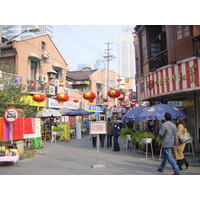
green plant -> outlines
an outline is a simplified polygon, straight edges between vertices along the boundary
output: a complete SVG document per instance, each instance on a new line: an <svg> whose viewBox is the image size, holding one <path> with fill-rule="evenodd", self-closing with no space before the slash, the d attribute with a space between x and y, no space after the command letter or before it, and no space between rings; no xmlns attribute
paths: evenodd
<svg viewBox="0 0 200 200"><path fill-rule="evenodd" d="M56 132L60 132L64 131L64 129L60 127L56 127L54 126L52 130L52 131Z"/></svg>
<svg viewBox="0 0 200 200"><path fill-rule="evenodd" d="M81 128L82 129L86 129L88 127L86 125L82 125Z"/></svg>
<svg viewBox="0 0 200 200"><path fill-rule="evenodd" d="M136 142L136 141L140 143L141 143L143 138L155 138L155 135L152 133L145 130L135 130L137 131L133 134L132 135L131 140L132 142Z"/></svg>
<svg viewBox="0 0 200 200"><path fill-rule="evenodd" d="M70 126L69 129L71 130L75 129L75 127Z"/></svg>
<svg viewBox="0 0 200 200"><path fill-rule="evenodd" d="M120 134L122 137L126 137L126 135L132 135L133 134L133 130L132 129L122 128L120 132Z"/></svg>
<svg viewBox="0 0 200 200"><path fill-rule="evenodd" d="M155 141L158 146L160 147L161 145L161 141L162 141L159 137L155 137Z"/></svg>

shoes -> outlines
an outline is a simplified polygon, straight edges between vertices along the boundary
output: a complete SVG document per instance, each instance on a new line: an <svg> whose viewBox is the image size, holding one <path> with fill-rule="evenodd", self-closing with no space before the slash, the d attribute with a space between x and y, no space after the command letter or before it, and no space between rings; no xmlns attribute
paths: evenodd
<svg viewBox="0 0 200 200"><path fill-rule="evenodd" d="M181 165L180 167L179 165L179 170L183 170Z"/></svg>
<svg viewBox="0 0 200 200"><path fill-rule="evenodd" d="M184 164L186 165L186 169L189 167L189 163L187 162Z"/></svg>
<svg viewBox="0 0 200 200"><path fill-rule="evenodd" d="M162 173L163 171L159 168L156 170Z"/></svg>
<svg viewBox="0 0 200 200"><path fill-rule="evenodd" d="M173 173L175 174L171 174L174 175L182 175L178 173Z"/></svg>

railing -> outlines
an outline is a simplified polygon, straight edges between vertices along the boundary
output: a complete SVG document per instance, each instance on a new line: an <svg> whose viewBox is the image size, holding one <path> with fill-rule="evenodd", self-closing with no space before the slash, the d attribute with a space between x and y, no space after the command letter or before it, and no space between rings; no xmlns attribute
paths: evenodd
<svg viewBox="0 0 200 200"><path fill-rule="evenodd" d="M42 92L44 92L44 85L40 84L40 81L38 80L30 80L29 85L28 83L27 89L29 93Z"/></svg>

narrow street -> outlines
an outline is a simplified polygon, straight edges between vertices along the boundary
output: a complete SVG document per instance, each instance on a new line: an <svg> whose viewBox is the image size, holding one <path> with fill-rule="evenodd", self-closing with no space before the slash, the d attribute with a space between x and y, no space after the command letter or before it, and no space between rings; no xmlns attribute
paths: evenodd
<svg viewBox="0 0 200 200"><path fill-rule="evenodd" d="M145 154L140 152L133 152L131 148L126 151L125 146L125 140L120 137L119 141L121 148L121 152L113 152L111 148L104 147L100 147L99 157L99 164L102 164L106 167L98 168L92 168L91 166L97 165L97 150L93 147L88 135L81 138L83 139L73 139L69 142L58 141L52 144L48 141L44 143L45 147L44 150L47 155L40 154L36 154L35 157L23 160L21 160L19 166L15 165L0 165L0 174L3 175L168 175L173 174L173 170L168 163L165 170L163 174L156 171L161 161L156 154L154 160L150 154L146 160ZM189 168L181 172L182 175L200 175L200 161L199 163L200 155L195 153L196 158L193 158L191 155L186 157L190 164Z"/></svg>

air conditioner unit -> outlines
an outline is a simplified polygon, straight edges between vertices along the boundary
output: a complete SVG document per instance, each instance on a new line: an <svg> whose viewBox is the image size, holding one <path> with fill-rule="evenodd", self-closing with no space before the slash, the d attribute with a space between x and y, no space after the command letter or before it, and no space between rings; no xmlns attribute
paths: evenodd
<svg viewBox="0 0 200 200"><path fill-rule="evenodd" d="M42 53L42 58L45 59L49 59L50 57L50 53L49 53L45 51Z"/></svg>
<svg viewBox="0 0 200 200"><path fill-rule="evenodd" d="M46 94L49 95L55 95L55 86L53 86L49 85L47 89L47 90Z"/></svg>
<svg viewBox="0 0 200 200"><path fill-rule="evenodd" d="M40 81L44 82L48 82L48 77L45 75L40 75Z"/></svg>

